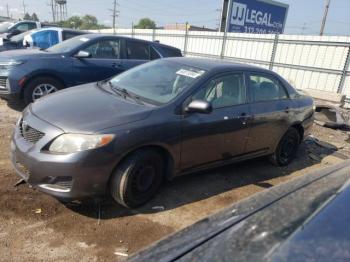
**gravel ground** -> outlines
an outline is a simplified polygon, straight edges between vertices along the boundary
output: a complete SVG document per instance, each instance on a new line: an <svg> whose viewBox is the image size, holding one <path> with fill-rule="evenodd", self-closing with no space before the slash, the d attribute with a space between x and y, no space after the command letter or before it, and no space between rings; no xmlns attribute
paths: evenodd
<svg viewBox="0 0 350 262"><path fill-rule="evenodd" d="M313 135L300 145L297 159L289 167L277 168L272 166L264 158L252 160L237 164L179 178L164 185L157 196L149 203L141 208L133 210L128 210L106 199L102 204L88 203L74 203L65 205L50 197L35 190L24 184L17 187L14 186L19 179L16 175L11 166L9 158L9 140L16 121L20 114L20 107L9 108L5 101L0 100L0 241L0 261L123 261L129 255L164 237L181 229L244 198L265 189L302 175L309 171L335 164L350 156L349 136L347 132L314 126Z"/></svg>

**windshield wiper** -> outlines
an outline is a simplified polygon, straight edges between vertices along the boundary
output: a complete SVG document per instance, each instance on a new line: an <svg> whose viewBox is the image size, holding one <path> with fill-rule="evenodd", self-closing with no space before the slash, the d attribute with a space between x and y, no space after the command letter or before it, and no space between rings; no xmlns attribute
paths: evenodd
<svg viewBox="0 0 350 262"><path fill-rule="evenodd" d="M110 82L112 81L108 81L109 84L111 89L116 93L119 95L124 97L124 98L128 97L132 99L139 104L144 105L144 104L139 96L132 94L124 88L122 88L115 86Z"/></svg>

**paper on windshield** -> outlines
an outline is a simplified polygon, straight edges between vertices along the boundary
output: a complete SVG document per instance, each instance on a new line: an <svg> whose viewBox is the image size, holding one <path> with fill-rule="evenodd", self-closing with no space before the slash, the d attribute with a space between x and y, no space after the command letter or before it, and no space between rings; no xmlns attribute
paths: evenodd
<svg viewBox="0 0 350 262"><path fill-rule="evenodd" d="M186 77L194 78L194 79L199 77L200 76L205 72L201 70L197 71L193 71L184 69L181 69L176 72L177 75L187 76Z"/></svg>
<svg viewBox="0 0 350 262"><path fill-rule="evenodd" d="M80 41L86 42L89 41L89 38L83 37L79 39L81 40Z"/></svg>

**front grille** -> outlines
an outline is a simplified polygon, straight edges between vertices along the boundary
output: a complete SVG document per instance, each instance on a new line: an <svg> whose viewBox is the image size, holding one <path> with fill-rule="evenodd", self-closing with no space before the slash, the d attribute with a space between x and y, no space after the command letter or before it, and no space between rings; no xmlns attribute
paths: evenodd
<svg viewBox="0 0 350 262"><path fill-rule="evenodd" d="M25 140L34 144L38 142L45 134L35 129L30 126L22 119L19 125L20 133Z"/></svg>
<svg viewBox="0 0 350 262"><path fill-rule="evenodd" d="M0 87L1 89L5 89L6 87L6 82L7 78L5 77L0 77Z"/></svg>

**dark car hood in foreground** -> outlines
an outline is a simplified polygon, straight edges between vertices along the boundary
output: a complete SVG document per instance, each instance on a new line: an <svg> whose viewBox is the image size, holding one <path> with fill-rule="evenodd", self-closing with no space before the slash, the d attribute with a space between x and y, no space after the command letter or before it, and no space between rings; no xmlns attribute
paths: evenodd
<svg viewBox="0 0 350 262"><path fill-rule="evenodd" d="M137 254L129 259L133 261L282 261L350 261L350 210L349 206L350 190L349 184L344 185L350 179L350 161L348 160L338 165L312 173L303 175L302 177L264 191L238 203L226 210L199 222Z"/></svg>
<svg viewBox="0 0 350 262"><path fill-rule="evenodd" d="M45 97L30 105L31 112L41 119L46 121L62 129L66 132L76 132L91 133L111 127L141 120L146 118L151 112L154 107L140 105L113 94L107 92L98 87L96 83L92 83L67 89Z"/></svg>

